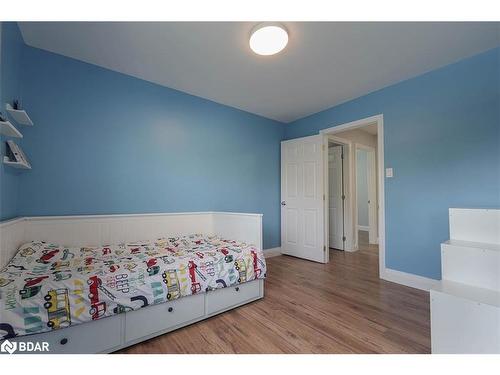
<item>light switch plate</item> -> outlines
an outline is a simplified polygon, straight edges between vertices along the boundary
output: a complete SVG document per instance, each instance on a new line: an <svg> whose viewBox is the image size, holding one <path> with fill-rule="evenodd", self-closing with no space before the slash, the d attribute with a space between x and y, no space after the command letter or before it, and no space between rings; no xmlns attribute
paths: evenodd
<svg viewBox="0 0 500 375"><path fill-rule="evenodd" d="M386 177L388 178L392 178L393 176L393 168L386 168Z"/></svg>

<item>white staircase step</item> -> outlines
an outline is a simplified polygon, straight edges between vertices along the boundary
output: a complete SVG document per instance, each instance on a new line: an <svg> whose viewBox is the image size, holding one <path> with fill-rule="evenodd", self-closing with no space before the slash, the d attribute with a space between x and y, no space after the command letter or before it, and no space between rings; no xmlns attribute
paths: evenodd
<svg viewBox="0 0 500 375"><path fill-rule="evenodd" d="M466 247L474 249L487 250L500 252L500 244L490 243L478 242L455 240L451 240L445 241L444 244L452 246L462 247Z"/></svg>
<svg viewBox="0 0 500 375"><path fill-rule="evenodd" d="M441 247L442 279L470 285L472 286L500 291L500 245L476 242L453 240L444 242Z"/></svg>
<svg viewBox="0 0 500 375"><path fill-rule="evenodd" d="M500 244L500 209L477 209L449 208L450 239L456 240L484 242Z"/></svg>
<svg viewBox="0 0 500 375"><path fill-rule="evenodd" d="M450 239L441 245L442 281L430 290L431 322L431 335L432 353L500 353L500 209L467 209L451 208L449 211Z"/></svg>
<svg viewBox="0 0 500 375"><path fill-rule="evenodd" d="M448 281L444 281L430 291L431 319L431 339L432 353L500 353L500 292L490 290Z"/></svg>
<svg viewBox="0 0 500 375"><path fill-rule="evenodd" d="M431 293L440 293L450 295L462 299L471 301L480 304L489 305L495 307L500 308L500 291L478 287L451 281L443 280L431 289Z"/></svg>

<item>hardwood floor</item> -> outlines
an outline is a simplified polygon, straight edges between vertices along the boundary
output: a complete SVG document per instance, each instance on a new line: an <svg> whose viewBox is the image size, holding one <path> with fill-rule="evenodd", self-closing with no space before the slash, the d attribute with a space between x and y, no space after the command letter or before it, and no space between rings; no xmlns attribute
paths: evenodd
<svg viewBox="0 0 500 375"><path fill-rule="evenodd" d="M378 253L376 245L362 244L358 252L352 253L330 250L330 264L320 264L286 256L279 256L268 259L268 277L265 284L265 297L261 300L122 350L118 353L348 353L430 353L430 325L428 293L378 279Z"/></svg>

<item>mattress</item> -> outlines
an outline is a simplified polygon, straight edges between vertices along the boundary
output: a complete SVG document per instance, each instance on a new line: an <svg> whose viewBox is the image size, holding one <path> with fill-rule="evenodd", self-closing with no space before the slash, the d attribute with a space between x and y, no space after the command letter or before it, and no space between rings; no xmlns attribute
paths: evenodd
<svg viewBox="0 0 500 375"><path fill-rule="evenodd" d="M194 234L188 236L164 238L153 241L125 243L100 247L66 247L42 241L34 241L23 245L8 265L0 271L0 338L7 338L56 330L169 301L186 296L262 278L266 276L266 265L262 251L250 244L224 239L219 237Z"/></svg>

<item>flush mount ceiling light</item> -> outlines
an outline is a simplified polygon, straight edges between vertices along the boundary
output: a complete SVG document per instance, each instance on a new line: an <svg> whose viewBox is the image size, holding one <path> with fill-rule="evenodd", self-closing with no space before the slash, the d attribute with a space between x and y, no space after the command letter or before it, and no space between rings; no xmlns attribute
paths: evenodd
<svg viewBox="0 0 500 375"><path fill-rule="evenodd" d="M249 42L251 48L256 54L263 55L273 55L279 52L285 48L288 42L288 34L286 30L282 25L275 23L264 23L256 26L252 31Z"/></svg>

